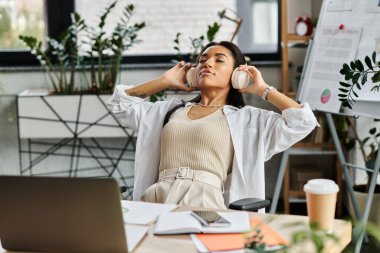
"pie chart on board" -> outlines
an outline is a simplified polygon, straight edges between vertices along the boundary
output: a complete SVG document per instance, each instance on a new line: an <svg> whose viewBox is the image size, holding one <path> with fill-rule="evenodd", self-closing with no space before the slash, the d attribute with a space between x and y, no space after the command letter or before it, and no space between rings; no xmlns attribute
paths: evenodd
<svg viewBox="0 0 380 253"><path fill-rule="evenodd" d="M325 89L325 91L324 89L321 95L321 102L324 104L328 103L331 97L331 91L329 89Z"/></svg>

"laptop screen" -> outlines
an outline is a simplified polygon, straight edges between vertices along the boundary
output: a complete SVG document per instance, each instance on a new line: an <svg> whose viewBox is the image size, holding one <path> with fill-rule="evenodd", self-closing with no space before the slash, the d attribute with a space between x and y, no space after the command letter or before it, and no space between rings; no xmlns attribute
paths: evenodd
<svg viewBox="0 0 380 253"><path fill-rule="evenodd" d="M63 252L127 252L127 246L120 200L119 188L115 179L73 178L37 177L0 176L0 240L4 249L16 251Z"/></svg>

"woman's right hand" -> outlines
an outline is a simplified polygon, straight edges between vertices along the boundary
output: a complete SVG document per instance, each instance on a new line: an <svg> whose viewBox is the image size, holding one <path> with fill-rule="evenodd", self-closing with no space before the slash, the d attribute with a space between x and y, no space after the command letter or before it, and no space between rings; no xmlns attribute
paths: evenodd
<svg viewBox="0 0 380 253"><path fill-rule="evenodd" d="M169 88L174 89L176 89L186 91L191 91L194 89L185 85L186 81L186 74L187 72L191 67L190 63L186 63L183 61L181 61L174 66L163 74L162 77L167 83L168 81Z"/></svg>

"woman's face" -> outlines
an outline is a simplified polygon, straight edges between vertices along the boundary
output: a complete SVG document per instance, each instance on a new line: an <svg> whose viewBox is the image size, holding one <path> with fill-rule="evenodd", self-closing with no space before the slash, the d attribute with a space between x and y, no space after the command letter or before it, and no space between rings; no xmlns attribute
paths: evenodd
<svg viewBox="0 0 380 253"><path fill-rule="evenodd" d="M196 69L197 79L200 88L230 88L230 81L233 70L234 65L234 61L233 57L231 53L228 49L224 47L219 45L208 47L199 58L198 64Z"/></svg>

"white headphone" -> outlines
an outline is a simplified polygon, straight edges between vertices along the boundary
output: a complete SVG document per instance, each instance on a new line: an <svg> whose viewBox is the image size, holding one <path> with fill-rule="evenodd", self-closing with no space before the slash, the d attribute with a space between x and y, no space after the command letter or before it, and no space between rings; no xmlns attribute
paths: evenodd
<svg viewBox="0 0 380 253"><path fill-rule="evenodd" d="M250 79L251 79L250 75L246 71L240 70L236 67L232 74L231 81L233 88L237 89L241 89L247 87L250 83ZM191 69L189 69L186 75L187 82L190 87L198 87L197 79L195 69L193 66Z"/></svg>

